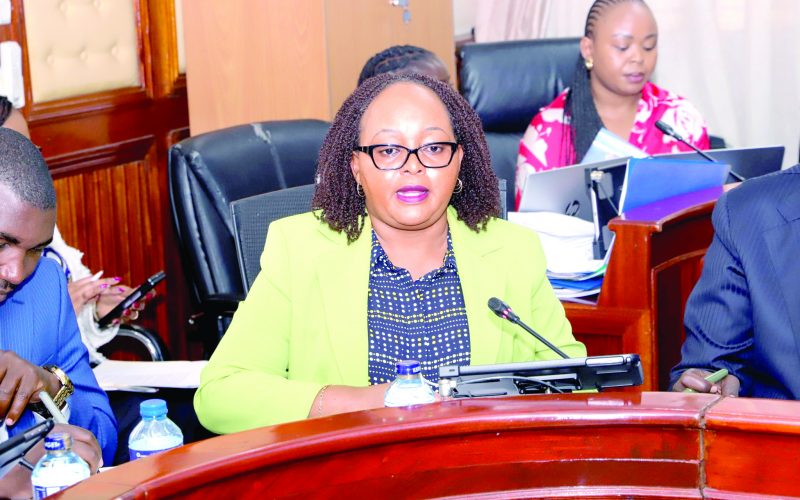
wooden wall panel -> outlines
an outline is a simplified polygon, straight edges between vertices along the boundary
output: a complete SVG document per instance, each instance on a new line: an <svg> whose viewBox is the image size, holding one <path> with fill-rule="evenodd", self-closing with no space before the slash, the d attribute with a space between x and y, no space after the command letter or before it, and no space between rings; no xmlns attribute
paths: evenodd
<svg viewBox="0 0 800 500"><path fill-rule="evenodd" d="M228 0L224 3L217 0L184 0L183 10L187 76L192 135L235 125L264 120L306 118L330 119L322 0Z"/></svg>
<svg viewBox="0 0 800 500"><path fill-rule="evenodd" d="M355 88L360 70L369 57L391 45L412 44L426 47L439 55L455 76L452 0L411 1L411 23L403 23L403 11L383 0L229 0L223 3L216 0L183 0L188 93L192 135L253 121L308 118L331 120L347 96Z"/></svg>
<svg viewBox="0 0 800 500"><path fill-rule="evenodd" d="M158 169L151 153L144 161L75 173L56 178L55 182L58 199L58 224L64 238L69 244L85 252L84 262L92 271L103 270L106 277L121 276L124 283L135 286L156 271L164 269L165 263L162 239L163 227L160 206L163 195L159 186ZM166 308L155 306L142 316L141 323L162 332L169 331ZM163 296L163 289L159 286L158 290Z"/></svg>
<svg viewBox="0 0 800 500"><path fill-rule="evenodd" d="M451 0L409 1L410 23L402 22L403 10L393 6L387 1L363 0L326 0L326 39L328 58L331 101L330 106L332 117L357 84L358 76L365 62L375 54L392 45L405 44L421 46L437 54L447 66L455 83L455 51L453 37L453 5Z"/></svg>
<svg viewBox="0 0 800 500"><path fill-rule="evenodd" d="M23 112L28 120L33 142L40 146L54 177L58 199L58 224L66 241L84 252L84 261L93 271L104 270L106 276L121 276L126 284L134 287L156 271L164 269L169 277L158 288L159 295L137 322L158 332L168 345L174 358L188 358L185 330L189 297L170 213L167 178L167 154L170 146L188 135L188 114L185 77L178 72L174 11L174 3L151 0L133 0L139 19L138 32L144 86L78 96L42 103L32 103L22 0L13 0L12 27L0 31L0 37L19 41L23 48L23 72L25 76L27 104Z"/></svg>

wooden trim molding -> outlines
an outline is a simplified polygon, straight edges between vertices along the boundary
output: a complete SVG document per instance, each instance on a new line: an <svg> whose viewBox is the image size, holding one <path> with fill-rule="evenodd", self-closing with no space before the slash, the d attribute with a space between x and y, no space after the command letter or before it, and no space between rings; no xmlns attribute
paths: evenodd
<svg viewBox="0 0 800 500"><path fill-rule="evenodd" d="M152 28L149 34L151 50L159 57L151 57L151 67L153 79L153 90L155 98L171 95L181 88L186 89L186 77L180 73L179 66L177 43L177 34L174 2L163 0L148 3L149 21Z"/></svg>
<svg viewBox="0 0 800 500"><path fill-rule="evenodd" d="M76 171L87 172L97 167L125 164L144 160L156 140L154 135L149 135L119 142L62 154L54 156L48 158L47 162L53 177L56 178Z"/></svg>
<svg viewBox="0 0 800 500"><path fill-rule="evenodd" d="M73 97L41 103L35 103L31 106L28 119L28 123L44 123L66 119L71 119L77 116L99 113L108 110L113 110L125 106L143 104L150 101L144 88L125 88Z"/></svg>

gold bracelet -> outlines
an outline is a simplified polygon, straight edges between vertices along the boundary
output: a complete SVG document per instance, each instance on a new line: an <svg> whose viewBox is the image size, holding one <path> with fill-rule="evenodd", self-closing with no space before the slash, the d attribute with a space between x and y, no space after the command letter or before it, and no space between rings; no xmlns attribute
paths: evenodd
<svg viewBox="0 0 800 500"><path fill-rule="evenodd" d="M317 416L321 416L322 415L324 395L326 390L331 386L327 385L324 385L320 390L318 394L316 399L317 401L316 410L317 408Z"/></svg>

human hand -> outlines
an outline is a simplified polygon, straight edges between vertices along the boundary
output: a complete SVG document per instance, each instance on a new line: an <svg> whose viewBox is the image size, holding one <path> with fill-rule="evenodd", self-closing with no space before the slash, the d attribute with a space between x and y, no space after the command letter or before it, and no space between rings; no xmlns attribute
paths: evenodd
<svg viewBox="0 0 800 500"><path fill-rule="evenodd" d="M390 384L386 383L363 387L358 387L338 385L325 386L317 395L308 414L310 418L383 407L385 394Z"/></svg>
<svg viewBox="0 0 800 500"><path fill-rule="evenodd" d="M97 317L101 318L107 314L135 290L125 285L119 285L104 290L99 297L96 306ZM153 289L140 300L136 302L129 308L125 310L119 319L116 319L111 323L115 325L125 321L133 321L138 319L139 313L145 308L148 301L155 297L156 292Z"/></svg>
<svg viewBox="0 0 800 500"><path fill-rule="evenodd" d="M89 465L90 473L95 474L99 468L103 466L102 451L95 437L92 432L83 428L68 424L55 424L51 432L64 432L70 434L72 438L72 450L84 460ZM42 439L25 455L25 459L34 465L45 453L43 441Z"/></svg>
<svg viewBox="0 0 800 500"><path fill-rule="evenodd" d="M0 416L5 417L7 425L14 425L30 401L35 402L39 401L38 393L44 389L52 396L55 396L61 387L61 381L52 373L39 366L34 365L21 358L12 351L0 351Z"/></svg>
<svg viewBox="0 0 800 500"><path fill-rule="evenodd" d="M672 391L682 392L686 389L691 389L697 392L704 393L720 394L723 396L738 396L740 388L740 382L738 378L733 375L728 375L719 382L715 383L710 382L706 379L712 372L694 368L690 368L684 372L673 387Z"/></svg>
<svg viewBox="0 0 800 500"><path fill-rule="evenodd" d="M102 292L120 281L119 277L94 280L90 276L68 283L68 292L74 309L76 314L88 303L97 299Z"/></svg>
<svg viewBox="0 0 800 500"><path fill-rule="evenodd" d="M31 498L32 485L31 480L31 471L20 464L17 464L8 471L0 480L0 498L6 499L23 498Z"/></svg>

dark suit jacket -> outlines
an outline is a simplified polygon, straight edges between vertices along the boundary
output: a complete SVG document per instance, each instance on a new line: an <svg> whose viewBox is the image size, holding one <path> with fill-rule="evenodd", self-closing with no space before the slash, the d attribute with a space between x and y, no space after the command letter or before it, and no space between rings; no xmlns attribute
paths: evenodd
<svg viewBox="0 0 800 500"><path fill-rule="evenodd" d="M800 399L800 165L780 172L749 180L720 198L712 214L715 236L706 256L702 275L688 300L685 317L686 340L682 349L682 361L672 371L671 386L684 370L693 366L712 370L726 368L742 381L741 396L788 399Z"/></svg>

